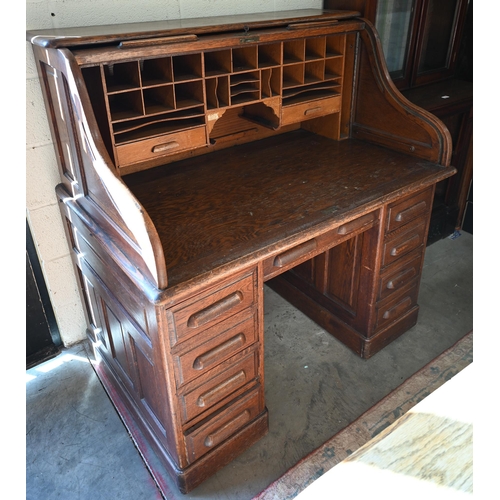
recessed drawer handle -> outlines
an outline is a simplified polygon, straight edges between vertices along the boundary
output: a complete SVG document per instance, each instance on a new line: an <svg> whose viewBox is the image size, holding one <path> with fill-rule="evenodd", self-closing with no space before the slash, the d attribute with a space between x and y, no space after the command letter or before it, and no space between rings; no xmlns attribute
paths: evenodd
<svg viewBox="0 0 500 500"><path fill-rule="evenodd" d="M400 287L412 279L417 274L415 267L405 270L391 280L386 285L387 289L395 289Z"/></svg>
<svg viewBox="0 0 500 500"><path fill-rule="evenodd" d="M415 205L398 213L395 218L395 221L400 222L405 222L413 218L417 214L426 210L427 205L426 201L421 201Z"/></svg>
<svg viewBox="0 0 500 500"><path fill-rule="evenodd" d="M321 106L319 107L311 108L307 109L304 111L304 115L307 115L316 113L320 112L323 108Z"/></svg>
<svg viewBox="0 0 500 500"><path fill-rule="evenodd" d="M338 234L345 235L370 224L374 221L375 215L372 213L359 218L349 222L341 226L337 229Z"/></svg>
<svg viewBox="0 0 500 500"><path fill-rule="evenodd" d="M240 371L216 386L207 391L199 396L196 403L198 407L202 408L211 406L214 403L220 400L224 396L241 386L246 380L247 376L244 370L240 370Z"/></svg>
<svg viewBox="0 0 500 500"><path fill-rule="evenodd" d="M233 434L237 430L250 420L250 414L249 410L245 410L239 414L233 419L211 433L206 437L204 443L206 447L210 448L220 443Z"/></svg>
<svg viewBox="0 0 500 500"><path fill-rule="evenodd" d="M129 40L120 42L118 46L121 49L135 48L152 46L183 42L196 41L198 37L195 35L183 35L179 36L174 36L157 38L141 40Z"/></svg>
<svg viewBox="0 0 500 500"><path fill-rule="evenodd" d="M393 316L398 314L400 312L398 311L403 311L407 309L411 304L411 302L412 302L410 297L406 297L405 299L400 302L390 309L386 310L383 316L383 319L389 319Z"/></svg>
<svg viewBox="0 0 500 500"><path fill-rule="evenodd" d="M392 257L400 256L400 255L405 253L411 249L416 248L418 245L420 241L420 236L418 235L414 235L414 236L399 246L395 247L393 247L390 253Z"/></svg>
<svg viewBox="0 0 500 500"><path fill-rule="evenodd" d="M314 238L289 250L275 257L273 264L274 266L279 268L283 267L299 258L308 253L316 250L317 246L317 242Z"/></svg>
<svg viewBox="0 0 500 500"><path fill-rule="evenodd" d="M159 153L173 149L178 148L180 144L176 141L171 141L163 144L157 145L156 145L152 148L152 152L155 153Z"/></svg>
<svg viewBox="0 0 500 500"><path fill-rule="evenodd" d="M191 315L187 323L188 327L196 328L201 326L224 314L241 303L243 299L243 292L237 291L218 301L206 308Z"/></svg>
<svg viewBox="0 0 500 500"><path fill-rule="evenodd" d="M239 348L245 344L246 338L243 333L240 333L216 347L198 356L193 363L193 369L198 370L202 370L212 365L224 357L228 353L233 351Z"/></svg>

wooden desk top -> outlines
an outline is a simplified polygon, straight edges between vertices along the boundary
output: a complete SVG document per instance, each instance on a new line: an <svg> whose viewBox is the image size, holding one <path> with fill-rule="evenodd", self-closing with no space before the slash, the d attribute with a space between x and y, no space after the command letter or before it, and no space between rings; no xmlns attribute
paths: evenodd
<svg viewBox="0 0 500 500"><path fill-rule="evenodd" d="M314 231L321 232L375 209L403 194L412 192L452 175L455 170L356 140L334 141L302 130L298 130L260 141L181 161L176 164L126 176L124 180L152 218L162 243L169 272L169 287L203 274L241 258L261 258L287 244L296 243L314 236Z"/></svg>

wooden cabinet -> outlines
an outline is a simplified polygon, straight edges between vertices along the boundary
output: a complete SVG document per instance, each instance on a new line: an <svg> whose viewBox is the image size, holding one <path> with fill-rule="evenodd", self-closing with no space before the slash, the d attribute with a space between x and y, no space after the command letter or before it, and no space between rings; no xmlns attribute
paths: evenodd
<svg viewBox="0 0 500 500"><path fill-rule="evenodd" d="M452 165L457 168L458 175L437 185L428 243L432 243L451 234L461 228L466 204L466 196L472 177L473 90L472 81L472 28L473 0L325 0L324 7L330 9L345 8L359 10L363 17L372 22L379 33L381 45L392 81L410 101L438 116L449 129L453 143Z"/></svg>
<svg viewBox="0 0 500 500"><path fill-rule="evenodd" d="M268 418L264 390L264 282L268 283L362 357L369 358L416 323L418 315L418 291L435 186L452 176L450 133L439 119L405 99L387 78L376 32L353 11L306 11L194 21L188 27L177 21L59 31L28 32L38 67L61 178L56 192L82 294L97 373L121 411L126 408L142 435L138 447L151 446L182 492L191 490L268 432Z"/></svg>

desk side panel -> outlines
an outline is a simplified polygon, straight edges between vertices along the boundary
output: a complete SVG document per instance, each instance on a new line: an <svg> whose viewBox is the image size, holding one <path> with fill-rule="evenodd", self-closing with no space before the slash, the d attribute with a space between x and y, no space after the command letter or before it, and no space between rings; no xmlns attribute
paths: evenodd
<svg viewBox="0 0 500 500"><path fill-rule="evenodd" d="M64 49L59 50L45 49L33 46L51 132L53 139L62 184L66 191L67 197L75 200L83 206L100 226L107 227L108 232L112 233L130 262L150 281L160 289L167 286L166 268L162 248L155 228L148 215L116 173L101 138L80 69L71 53Z"/></svg>
<svg viewBox="0 0 500 500"><path fill-rule="evenodd" d="M394 85L390 77L383 54L378 33L371 23L365 20L365 29L360 32L359 63L357 77L357 84L353 120L353 137L371 142L446 166L450 164L452 145L451 137L447 128L438 118L407 100Z"/></svg>

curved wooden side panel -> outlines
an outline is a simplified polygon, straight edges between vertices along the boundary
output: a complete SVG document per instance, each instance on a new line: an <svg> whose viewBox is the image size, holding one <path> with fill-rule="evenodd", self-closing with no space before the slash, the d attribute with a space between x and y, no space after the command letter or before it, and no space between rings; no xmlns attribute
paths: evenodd
<svg viewBox="0 0 500 500"><path fill-rule="evenodd" d="M81 71L71 52L65 49L44 49L34 45L33 49L36 58L50 126L56 151L62 183L73 201L92 217L98 225L106 226L121 247L123 253L134 267L159 289L167 288L167 272L162 246L155 227L146 211L118 176L101 138Z"/></svg>
<svg viewBox="0 0 500 500"><path fill-rule="evenodd" d="M365 140L446 166L450 164L452 145L450 133L446 127L438 118L407 100L394 85L388 71L377 31L369 21L365 20L366 26L360 33L361 41L357 89L354 108L352 133L353 137Z"/></svg>

